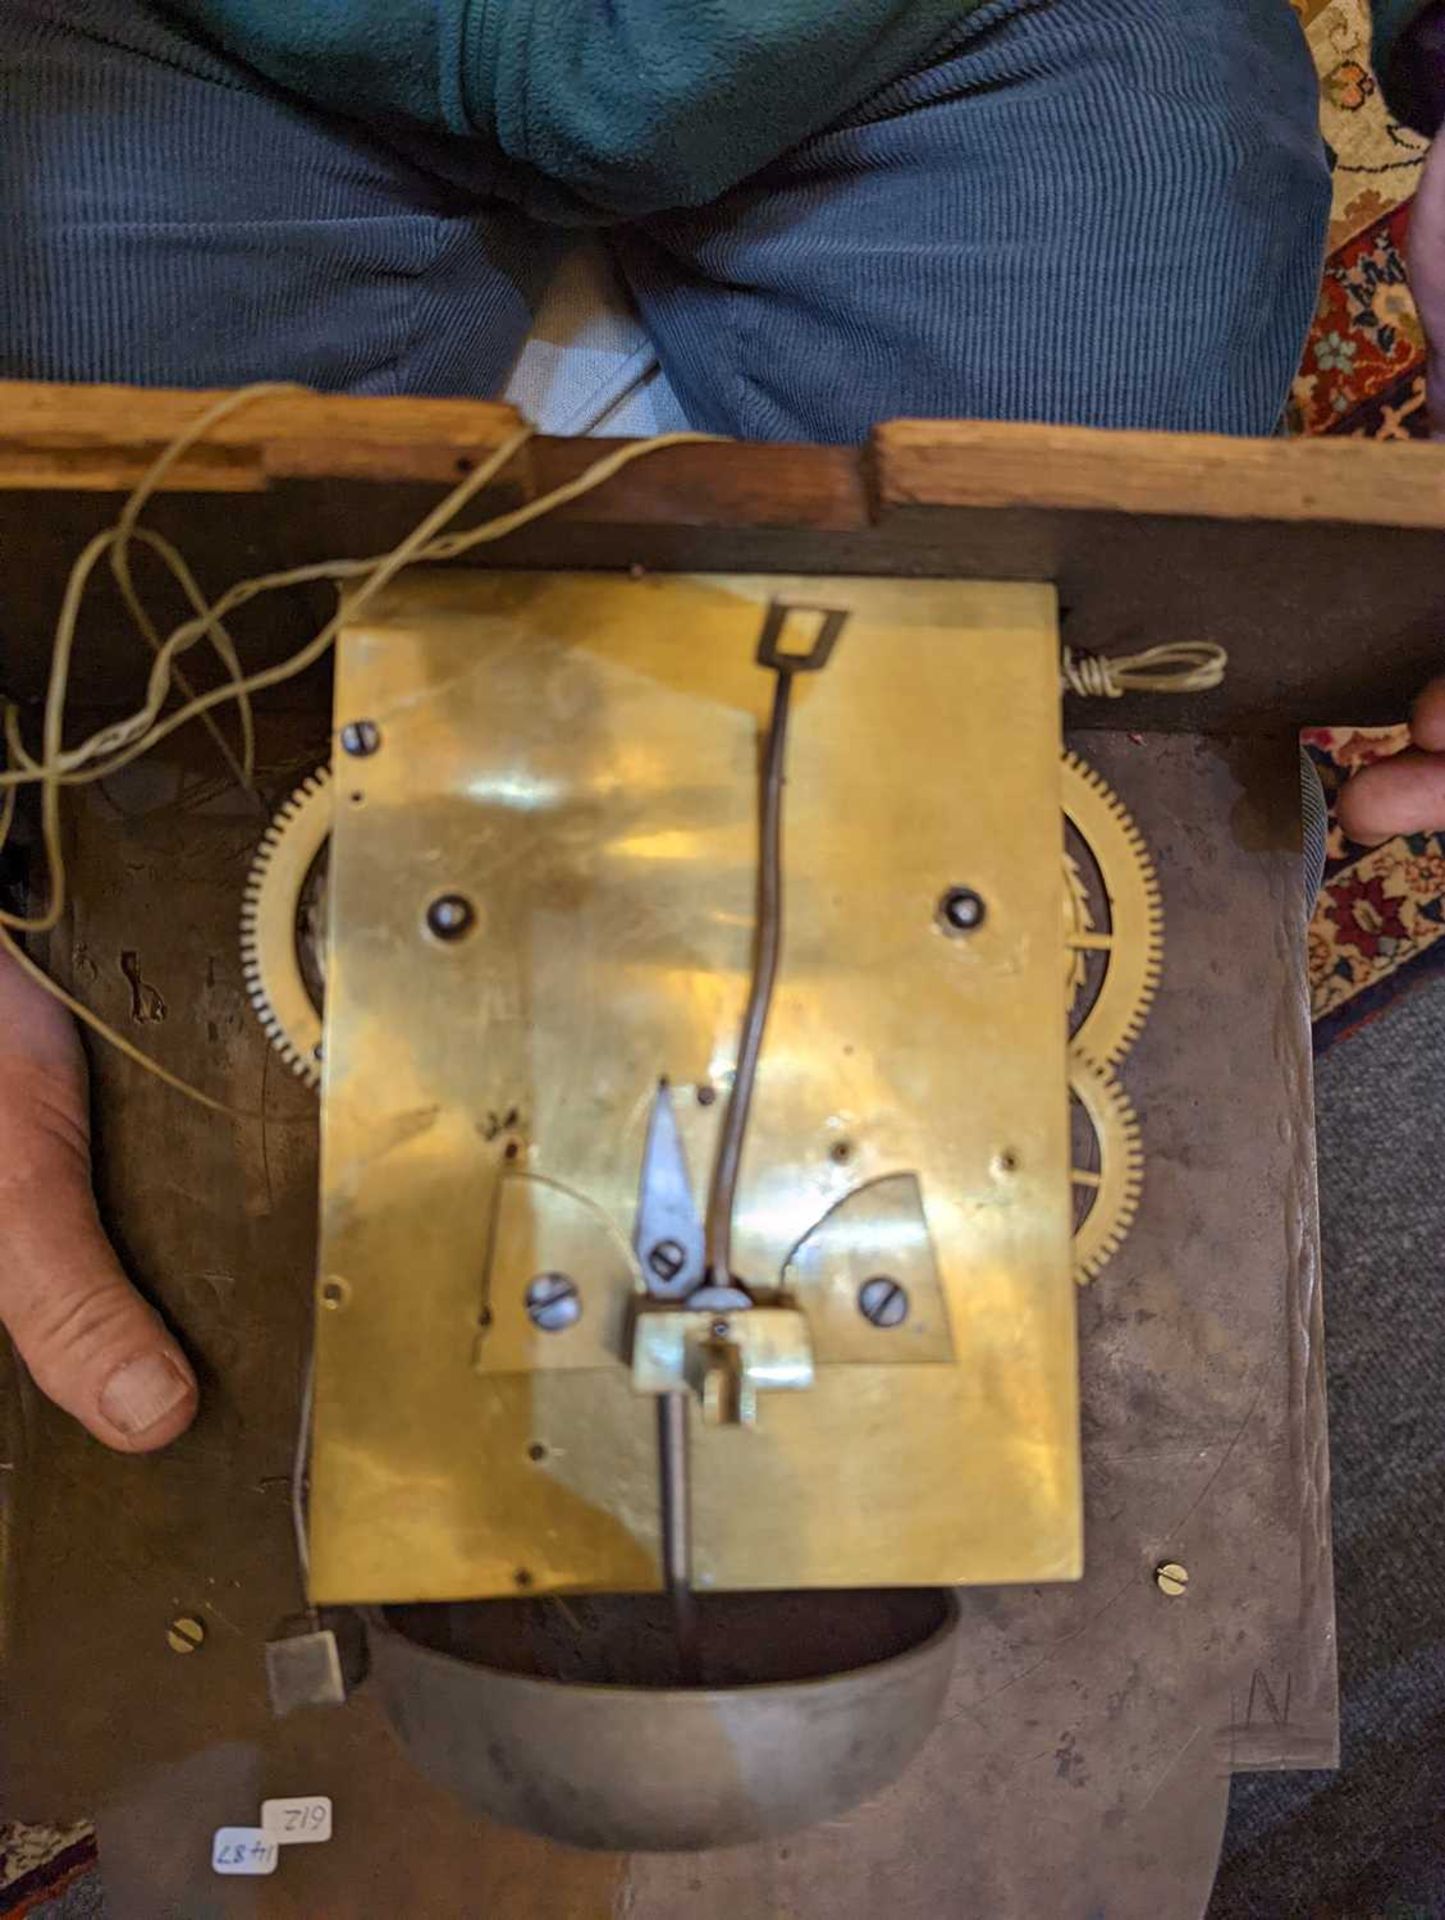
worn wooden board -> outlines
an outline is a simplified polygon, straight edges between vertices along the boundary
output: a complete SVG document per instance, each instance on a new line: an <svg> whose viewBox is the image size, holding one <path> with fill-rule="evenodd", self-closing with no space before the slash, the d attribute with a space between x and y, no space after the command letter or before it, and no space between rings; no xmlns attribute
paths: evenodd
<svg viewBox="0 0 1445 1920"><path fill-rule="evenodd" d="M418 1888L428 1914L605 1915L621 1863L555 1854L527 1836L479 1831L444 1795L420 1786L375 1710L305 1713L275 1724L267 1710L260 1648L302 1598L287 1503L315 1264L316 1103L264 1041L245 999L237 949L240 888L265 816L220 777L205 743L86 791L71 833L72 914L48 954L53 970L140 1046L242 1111L232 1120L193 1107L101 1046L92 1050L100 1205L127 1265L181 1334L201 1381L203 1411L194 1429L159 1457L110 1455L26 1387L0 1497L0 1534L5 1544L2 1815L40 1820L89 1814L100 1826L109 1914L152 1920L159 1914L341 1915L415 1911ZM265 1795L329 1791L340 1809L332 1846L291 1849L273 1881L213 1880L208 1865L214 1826L254 1823ZM326 720L269 725L261 751L268 805L326 752ZM206 1639L193 1656L172 1653L165 1627L181 1611L201 1618Z"/></svg>
<svg viewBox="0 0 1445 1920"><path fill-rule="evenodd" d="M932 1916L940 1912L1190 1915L1202 1910L1222 1825L1230 1765L1329 1764L1334 1724L1317 1277L1292 747L1107 736L1087 749L1132 805L1159 858L1167 917L1165 985L1126 1071L1152 1157L1142 1216L1125 1251L1081 1300L1089 1565L1081 1586L971 1593L949 1718L903 1783L847 1820L778 1845L675 1860L577 1856L473 1821L407 1767L370 1707L269 1721L260 1646L298 1594L286 1498L314 1250L313 1106L268 1049L243 1002L235 942L239 882L261 822L195 758L92 793L74 823L78 907L51 960L111 1020L251 1116L231 1123L190 1108L107 1053L95 1056L102 1204L128 1259L198 1357L205 1403L195 1431L155 1460L110 1456L30 1394L2 1509L12 1547L5 1684L6 1815L97 1814L110 1913L123 1920L175 1913L368 1916L382 1910L449 1916L767 1913ZM211 1827L251 1819L262 1794L328 1791L336 1802L337 1842L288 1854L274 1880L216 1882L207 1868ZM268 721L262 747L273 797L322 748L321 719ZM1191 1566L1188 1600L1165 1601L1149 1575L1166 1554ZM183 1609L207 1622L199 1653L172 1655L164 1628ZM137 1021L123 953L166 1014Z"/></svg>
<svg viewBox="0 0 1445 1920"><path fill-rule="evenodd" d="M1145 1129L1146 1181L1138 1223L1121 1251L1079 1301L1086 1500L1086 1575L1080 1586L962 1592L963 1626L950 1703L935 1735L901 1784L845 1819L778 1843L708 1856L633 1858L623 1908L631 1920L765 1913L929 1920L940 1914L1166 1920L1203 1912L1223 1829L1230 1770L1336 1764L1336 1701L1309 1035L1302 962L1305 914L1297 861L1297 771L1294 744L1106 735L1083 747L1130 804L1158 860L1166 919L1161 995L1122 1072ZM1151 1573L1166 1558L1189 1568L1187 1598L1164 1598Z"/></svg>
<svg viewBox="0 0 1445 1920"><path fill-rule="evenodd" d="M321 475L452 481L517 430L520 418L509 405L417 397L376 403L276 384L209 428L201 441L172 465L161 484L164 492L262 492L279 479ZM163 452L204 413L225 399L225 391L140 390L116 385L67 386L48 382L0 382L0 488L67 492L128 490Z"/></svg>
<svg viewBox="0 0 1445 1920"><path fill-rule="evenodd" d="M1441 666L1445 616L1445 447L1413 444L1232 439L967 422L896 422L879 427L866 448L719 445L674 448L643 458L597 493L483 551L475 565L954 575L1056 582L1073 644L1112 652L1183 637L1218 640L1233 656L1225 688L1188 705L1139 695L1111 705L1073 702L1072 725L1261 732L1304 721L1398 719L1422 677ZM212 592L262 567L387 550L437 499L439 488L505 439L515 423L507 409L479 402L338 398L302 393L257 400L172 472L152 519L181 543ZM0 680L22 697L40 692L67 567L153 456L209 396L0 383ZM144 656L102 591L76 663L77 690L97 702L123 698ZM519 504L575 477L608 443L534 440L474 509L478 517ZM312 591L243 618L240 629L249 660L276 659L322 618L328 596Z"/></svg>
<svg viewBox="0 0 1445 1920"><path fill-rule="evenodd" d="M1246 440L1207 434L1171 434L1020 423L898 420L877 427L864 459L859 449L717 443L694 472L713 476L716 499L705 517L730 525L749 517L748 499L782 505L789 474L804 477L794 499L801 523L847 525L893 509L1040 507L1248 521L1331 522L1438 530L1445 522L1445 463L1437 450L1415 443L1359 442L1323 438ZM468 400L344 396L278 386L259 393L215 425L161 480L163 492L262 491L280 479L349 475L377 482L450 479L502 443L522 425L512 406ZM153 459L226 393L0 381L0 488L111 491L131 485ZM600 443L539 438L518 461L536 491L560 482L600 449ZM648 483L635 472L619 489L620 496ZM665 512L647 518L683 518L687 499ZM817 510L831 492L833 513Z"/></svg>

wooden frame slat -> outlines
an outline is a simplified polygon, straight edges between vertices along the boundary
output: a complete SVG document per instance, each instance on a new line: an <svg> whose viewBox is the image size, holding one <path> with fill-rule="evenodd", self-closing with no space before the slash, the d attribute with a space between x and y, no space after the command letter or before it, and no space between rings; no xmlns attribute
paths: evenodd
<svg viewBox="0 0 1445 1920"><path fill-rule="evenodd" d="M904 575L1049 581L1057 585L1072 644L1111 653L1181 638L1217 641L1232 657L1225 688L1186 702L1149 696L1077 705L1075 725L1264 732L1297 723L1399 719L1425 675L1445 668L1445 447L1430 444L1236 439L1023 424L904 420L880 424L865 447L726 443L669 447L636 462L596 492L469 557L478 566ZM518 430L508 406L468 400L337 397L299 389L255 398L171 470L149 517L181 545L212 592L244 575L326 557L383 552L410 529L446 487ZM72 559L149 464L215 394L0 382L0 683L19 698L36 697L45 682L55 615ZM529 441L465 517L479 520L570 481L616 442L538 438ZM102 706L124 698L135 677L134 644L99 582L77 656L75 697ZM246 657L258 665L294 647L315 610L299 601L259 611L250 624Z"/></svg>

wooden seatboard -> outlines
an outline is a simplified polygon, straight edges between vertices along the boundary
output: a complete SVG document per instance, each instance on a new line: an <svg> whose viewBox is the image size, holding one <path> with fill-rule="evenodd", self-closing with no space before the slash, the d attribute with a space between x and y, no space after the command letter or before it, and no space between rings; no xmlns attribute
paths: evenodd
<svg viewBox="0 0 1445 1920"><path fill-rule="evenodd" d="M1323 721L1397 720L1423 677L1440 667L1445 626L1445 450L1432 445L1158 434L1025 424L897 421L878 426L866 447L713 444L667 448L638 461L599 490L470 557L469 565L708 571L834 572L1048 581L1058 586L1070 644L1110 653L1181 638L1213 639L1230 649L1230 674L1219 692L1186 700L1150 695L1071 704L1070 725L1241 733ZM335 397L296 390L251 401L169 473L148 518L180 543L211 592L247 574L318 558L386 552L437 500L437 492L503 443L519 423L510 408L467 400ZM215 395L0 382L0 676L8 692L33 699L43 688L57 613L70 563L157 454ZM77 654L76 694L97 705L131 701L144 658L102 581ZM479 519L536 498L577 475L615 442L533 439L466 514ZM247 661L268 663L302 640L330 599L321 592L264 603L240 623ZM324 685L282 691L282 703L324 707Z"/></svg>

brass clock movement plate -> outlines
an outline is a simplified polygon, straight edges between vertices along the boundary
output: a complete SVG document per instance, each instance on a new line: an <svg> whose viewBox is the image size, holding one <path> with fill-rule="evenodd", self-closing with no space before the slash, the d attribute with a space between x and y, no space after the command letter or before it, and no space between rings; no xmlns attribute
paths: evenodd
<svg viewBox="0 0 1445 1920"><path fill-rule="evenodd" d="M705 1192L734 1067L757 930L759 769L774 687L758 647L768 623L787 650L833 634L825 668L796 676L787 749L781 964L764 1039L733 1215L732 1270L763 1304L792 1301L808 1323L809 1381L770 1344L785 1320L758 1321L748 1359L762 1385L750 1423L709 1425L691 1402L692 1556L698 1589L1047 1580L1075 1576L1081 1564L1067 1003L1108 943L1107 905L1090 910L1081 879L1060 912L1062 839L1057 628L1052 590L1029 585L839 578L488 574L410 576L342 637L327 871L317 886L314 835L295 851L294 915L324 919L323 1163L310 1575L316 1601L443 1599L574 1588L632 1590L660 1584L656 1405L627 1363L628 1328L648 1297L639 1197L661 1087L675 1128L681 1184ZM1099 1080L1127 1040L1128 1011L1105 1008ZM286 981L307 1045L318 1013L301 968ZM877 1279L903 1287L902 1321L874 1290L875 1321L858 1304ZM252 888L251 940L266 931Z"/></svg>

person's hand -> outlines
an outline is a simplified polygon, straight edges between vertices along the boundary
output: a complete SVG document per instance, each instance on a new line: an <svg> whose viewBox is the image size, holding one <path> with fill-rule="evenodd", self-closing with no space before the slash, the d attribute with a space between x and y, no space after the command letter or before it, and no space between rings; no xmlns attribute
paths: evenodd
<svg viewBox="0 0 1445 1920"><path fill-rule="evenodd" d="M1337 804L1338 821L1351 839L1370 845L1400 834L1445 829L1445 677L1432 680L1417 700L1410 722L1412 745L1400 754L1362 769L1343 788ZM1407 247L1409 284L1427 338L1426 398L1432 438L1445 438L1445 137L1437 137L1428 151L1411 210ZM1445 113L1445 5L1424 9L1412 25L1405 63L1419 125L1439 124Z"/></svg>
<svg viewBox="0 0 1445 1920"><path fill-rule="evenodd" d="M1400 834L1445 830L1445 676L1431 681L1415 703L1410 723L1412 745L1398 754L1364 767L1347 782L1337 800L1337 817L1344 832L1356 842L1374 844Z"/></svg>
<svg viewBox="0 0 1445 1920"><path fill-rule="evenodd" d="M0 1318L41 1390L105 1444L120 1451L145 1452L166 1445L190 1424L197 1405L196 1379L175 1340L125 1277L100 1225L91 1194L87 1086L83 1055L69 1015L0 950Z"/></svg>

